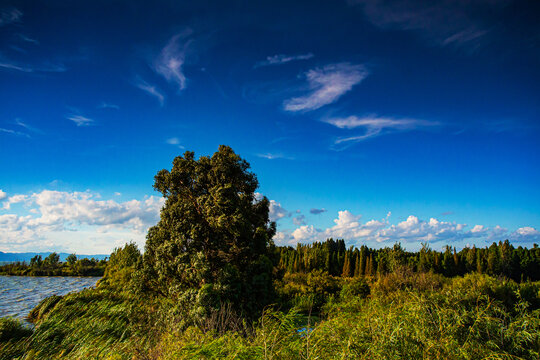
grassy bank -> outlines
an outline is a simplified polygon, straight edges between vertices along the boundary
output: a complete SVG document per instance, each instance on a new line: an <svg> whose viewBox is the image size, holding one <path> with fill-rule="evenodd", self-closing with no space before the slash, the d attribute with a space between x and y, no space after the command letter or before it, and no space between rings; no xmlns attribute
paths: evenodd
<svg viewBox="0 0 540 360"><path fill-rule="evenodd" d="M79 359L199 359L203 358L254 359L483 359L538 359L540 350L540 282L517 283L511 280L477 274L448 278L428 273L409 273L406 269L377 278L327 278L333 287L320 290L322 273L317 280L285 278L278 286L281 302L269 310L254 324L242 323L225 311L200 324L184 325L175 304L165 299L137 297L129 290L101 284L98 288L44 300L28 317L36 326L32 332L13 320L3 319L0 324L0 359L49 359L56 358Z"/></svg>

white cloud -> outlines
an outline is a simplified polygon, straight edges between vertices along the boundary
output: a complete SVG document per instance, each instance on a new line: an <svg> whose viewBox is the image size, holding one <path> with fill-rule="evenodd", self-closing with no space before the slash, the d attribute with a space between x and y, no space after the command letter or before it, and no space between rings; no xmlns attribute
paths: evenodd
<svg viewBox="0 0 540 360"><path fill-rule="evenodd" d="M471 229L471 233L480 233L486 231L486 228L482 225L476 225Z"/></svg>
<svg viewBox="0 0 540 360"><path fill-rule="evenodd" d="M11 130L13 129L0 128L0 132L5 133L12 135L25 137L30 138L30 135L27 134L19 131Z"/></svg>
<svg viewBox="0 0 540 360"><path fill-rule="evenodd" d="M71 114L65 117L68 118L66 119L73 121L76 125L80 127L83 126L87 126L91 125L94 121L94 120L87 117L81 115Z"/></svg>
<svg viewBox="0 0 540 360"><path fill-rule="evenodd" d="M186 88L187 80L183 72L183 66L185 62L186 52L191 41L186 39L192 32L188 30L176 35L171 38L155 60L153 65L156 72L164 77L168 81L177 85L180 91Z"/></svg>
<svg viewBox="0 0 540 360"><path fill-rule="evenodd" d="M31 248L43 248L43 241L51 240L55 246L62 246L62 243L55 242L55 237L61 234L86 231L94 237L97 233L114 233L117 238L127 239L131 238L144 239L144 234L150 226L156 224L159 219L159 212L164 203L163 198L151 196L143 199L120 202L113 200L98 200L100 195L87 192L66 192L45 190L29 195L19 194L9 197L7 202L4 202L4 210L10 210L10 204L24 202L29 215L7 214L0 215L0 250L18 251ZM76 239L85 240L80 235L71 235ZM88 248L89 244L78 244L79 247L84 246ZM111 251L114 246L110 246L106 251Z"/></svg>
<svg viewBox="0 0 540 360"><path fill-rule="evenodd" d="M139 78L135 81L135 86L144 91L150 95L156 98L160 104L160 106L164 106L165 97L158 88L154 85L152 85L143 80Z"/></svg>
<svg viewBox="0 0 540 360"><path fill-rule="evenodd" d="M10 70L14 70L27 73L52 72L64 72L68 69L63 64L59 63L53 64L55 63L30 64L22 63L8 59L0 55L0 68Z"/></svg>
<svg viewBox="0 0 540 360"><path fill-rule="evenodd" d="M513 232L509 235L509 239L510 241L519 242L533 242L537 243L540 242L540 231L532 227L528 226L524 227L522 227Z"/></svg>
<svg viewBox="0 0 540 360"><path fill-rule="evenodd" d="M276 221L282 218L290 216L290 214L287 210L282 207L280 203L279 203L274 200L270 200L269 213L269 217L271 221Z"/></svg>
<svg viewBox="0 0 540 360"><path fill-rule="evenodd" d="M256 154L256 156L262 158L270 160L279 159L294 160L294 158L289 156L287 156L281 153L258 153L260 154Z"/></svg>
<svg viewBox="0 0 540 360"><path fill-rule="evenodd" d="M19 22L23 14L21 11L15 8L5 8L7 9L2 9L0 12L0 27L3 26L7 25L12 23Z"/></svg>
<svg viewBox="0 0 540 360"><path fill-rule="evenodd" d="M29 124L23 122L19 119L15 119L15 124L21 127L32 132L40 134L44 134L43 130L42 132L41 130L29 125Z"/></svg>
<svg viewBox="0 0 540 360"><path fill-rule="evenodd" d="M304 74L308 82L308 94L286 100L283 105L285 110L293 112L300 111L308 111L315 110L325 105L330 104L336 101L347 92L351 90L353 86L361 82L368 74L364 66L347 63L339 63L323 66L325 67L312 69Z"/></svg>
<svg viewBox="0 0 540 360"><path fill-rule="evenodd" d="M522 227L511 233L499 226L489 228L482 225L475 225L469 231L466 224L442 221L432 218L426 221L412 215L397 224L390 224L389 220L390 214L380 220L361 221L361 215L356 215L347 210L337 212L338 216L334 221L334 225L325 229L317 229L312 225L303 223L294 230L283 230L278 232L274 241L278 244L294 244L299 242L306 243L317 241L323 241L329 238L342 238L352 245L358 245L371 242L371 246L377 246L399 242L418 245L422 242L449 244L470 239L482 242L500 241L508 238L512 241L528 243L538 242L540 238L540 231L530 227Z"/></svg>
<svg viewBox="0 0 540 360"><path fill-rule="evenodd" d="M438 122L430 122L423 120L408 118L401 118L381 117L374 115L361 117L353 116L342 118L331 118L323 120L325 122L335 126L341 129L354 129L363 128L364 132L360 135L339 138L334 142L337 144L345 142L355 142L379 135L386 131L402 131L411 130L423 127L436 126Z"/></svg>
<svg viewBox="0 0 540 360"><path fill-rule="evenodd" d="M11 204L21 203L27 201L28 197L25 195L19 194L9 197L3 204L3 209L9 210L11 208Z"/></svg>
<svg viewBox="0 0 540 360"><path fill-rule="evenodd" d="M303 242L309 239L313 241L314 240L318 238L320 238L320 231L316 229L315 229L313 225L302 225L296 229L291 233L292 239L293 240L288 242L290 243L294 243Z"/></svg>
<svg viewBox="0 0 540 360"><path fill-rule="evenodd" d="M98 108L103 109L112 109L119 110L120 107L118 105L106 102L102 102L98 107Z"/></svg>
<svg viewBox="0 0 540 360"><path fill-rule="evenodd" d="M180 144L180 140L178 138L174 137L172 138L170 138L166 140L166 143L172 145L178 145Z"/></svg>
<svg viewBox="0 0 540 360"><path fill-rule="evenodd" d="M179 143L181 143L179 138L175 137L165 140L167 144L176 146L181 149L182 149L186 148L184 146Z"/></svg>
<svg viewBox="0 0 540 360"><path fill-rule="evenodd" d="M254 67L254 68L273 65L279 65L293 61L303 60L307 60L313 58L314 54L310 53L305 54L295 55L276 54L278 55L269 56L263 61L258 62Z"/></svg>

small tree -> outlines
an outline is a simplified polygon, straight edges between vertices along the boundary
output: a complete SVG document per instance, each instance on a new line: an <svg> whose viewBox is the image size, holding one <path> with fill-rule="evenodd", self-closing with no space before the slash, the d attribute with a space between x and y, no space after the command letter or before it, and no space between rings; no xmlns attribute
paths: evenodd
<svg viewBox="0 0 540 360"><path fill-rule="evenodd" d="M38 268L41 267L43 262L42 257L41 255L35 255L35 256L31 258L30 262L30 266L34 268Z"/></svg>
<svg viewBox="0 0 540 360"><path fill-rule="evenodd" d="M47 267L49 267L54 268L58 266L60 258L58 254L56 252L52 252L44 259L43 264Z"/></svg>
<svg viewBox="0 0 540 360"><path fill-rule="evenodd" d="M120 288L125 288L129 286L134 272L136 268L140 263L142 256L136 244L132 242L120 248L116 248L111 254L105 270L103 278L100 280L99 285Z"/></svg>
<svg viewBox="0 0 540 360"><path fill-rule="evenodd" d="M252 318L260 315L264 306L273 299L272 273L273 265L270 259L272 238L275 233L275 223L269 221L269 202L266 197L258 196L255 192L258 186L257 178L249 169L249 164L226 146L220 146L218 151L211 157L203 156L198 159L189 151L174 159L172 170L161 170L155 177L154 188L162 193L166 201L161 213L161 219L157 225L149 229L143 261L142 288L173 298L193 315L202 318L228 304L238 314Z"/></svg>
<svg viewBox="0 0 540 360"><path fill-rule="evenodd" d="M66 259L66 262L71 266L72 266L76 263L77 259L77 256L73 253L69 255L68 255Z"/></svg>

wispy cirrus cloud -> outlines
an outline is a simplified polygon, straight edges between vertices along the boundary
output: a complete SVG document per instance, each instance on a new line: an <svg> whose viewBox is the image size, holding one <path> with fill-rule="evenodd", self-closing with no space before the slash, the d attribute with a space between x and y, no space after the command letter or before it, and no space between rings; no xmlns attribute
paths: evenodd
<svg viewBox="0 0 540 360"><path fill-rule="evenodd" d="M44 133L43 131L24 122L17 118L16 120L15 118L15 124L31 132L39 134L43 134Z"/></svg>
<svg viewBox="0 0 540 360"><path fill-rule="evenodd" d="M35 39L29 37L23 34L18 34L18 36L22 41L33 44L39 44L39 41Z"/></svg>
<svg viewBox="0 0 540 360"><path fill-rule="evenodd" d="M18 131L10 129L2 128L0 128L0 132L5 133L12 135L25 137L30 138L30 137L28 134Z"/></svg>
<svg viewBox="0 0 540 360"><path fill-rule="evenodd" d="M13 70L28 73L35 73L58 72L65 72L67 69L64 64L60 63L55 64L47 63L34 65L30 64L25 64L7 59L0 55L0 68L8 70Z"/></svg>
<svg viewBox="0 0 540 360"><path fill-rule="evenodd" d="M181 33L175 35L169 40L167 44L160 52L153 64L153 68L155 72L161 75L169 82L177 85L179 92L187 87L187 80L185 74L184 76L183 67L185 62L187 49L192 41L188 38L191 34L193 32L189 29Z"/></svg>
<svg viewBox="0 0 540 360"><path fill-rule="evenodd" d="M78 127L90 126L95 121L92 119L81 115L75 114L70 114L66 116L67 119L74 122Z"/></svg>
<svg viewBox="0 0 540 360"><path fill-rule="evenodd" d="M279 65L294 61L304 60L308 60L314 57L314 53L305 53L307 54L291 55L279 54L267 57L266 60L258 62L254 65L254 68L275 65Z"/></svg>
<svg viewBox="0 0 540 360"><path fill-rule="evenodd" d="M167 138L165 142L170 145L172 145L178 147L179 149L183 149L185 148L181 143L180 139L176 137L171 137L173 138Z"/></svg>
<svg viewBox="0 0 540 360"><path fill-rule="evenodd" d="M406 131L421 128L436 126L440 124L436 122L430 122L425 120L410 118L402 118L382 117L375 115L360 117L352 115L352 116L341 118L332 118L322 120L341 129L364 129L363 134L339 138L334 141L337 144L348 142L356 142L380 135L386 132L395 131Z"/></svg>
<svg viewBox="0 0 540 360"><path fill-rule="evenodd" d="M497 19L494 15L504 9L510 0L478 0L473 2L464 0L445 0L433 2L426 2L410 0L348 0L349 4L357 6L361 8L366 18L376 26L383 29L416 31L430 42L439 46L451 46L476 48L494 28Z"/></svg>
<svg viewBox="0 0 540 360"><path fill-rule="evenodd" d="M121 108L117 105L112 103L110 103L103 101L98 106L99 109L111 109L118 110Z"/></svg>
<svg viewBox="0 0 540 360"><path fill-rule="evenodd" d="M274 153L269 152L265 153L262 153L256 154L256 156L262 158L270 160L278 159L293 160L294 160L294 158L281 153Z"/></svg>
<svg viewBox="0 0 540 360"><path fill-rule="evenodd" d="M163 106L164 105L165 97L159 89L154 85L150 84L138 77L135 82L135 86L150 95L156 98L161 106Z"/></svg>
<svg viewBox="0 0 540 360"><path fill-rule="evenodd" d="M1 10L0 11L0 27L8 25L14 23L19 22L23 15L23 13L19 10L16 8L13 7L9 8L5 8Z"/></svg>
<svg viewBox="0 0 540 360"><path fill-rule="evenodd" d="M318 109L325 105L331 104L336 101L343 95L352 89L354 85L360 83L369 73L363 65L347 63L336 63L319 68L311 69L304 74L308 82L307 86L308 94L291 98L284 101L283 106L286 111L294 112L301 111L310 111Z"/></svg>

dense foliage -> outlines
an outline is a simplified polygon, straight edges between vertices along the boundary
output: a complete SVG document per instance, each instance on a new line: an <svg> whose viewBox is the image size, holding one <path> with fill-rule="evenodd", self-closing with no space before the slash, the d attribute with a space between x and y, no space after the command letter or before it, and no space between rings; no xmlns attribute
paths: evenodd
<svg viewBox="0 0 540 360"><path fill-rule="evenodd" d="M225 306L229 307L240 315L254 319L273 298L272 273L273 265L270 259L275 224L269 221L269 202L265 197L259 198L255 192L258 186L257 178L249 169L249 164L226 146L221 146L211 157L203 156L196 160L192 151L174 159L172 170L160 170L155 177L154 188L162 193L166 200L159 223L149 230L144 254L142 271L138 273L138 281L143 291L167 297L180 304L179 311L189 309L189 313L182 312L182 320L191 319L198 320L203 319Z"/></svg>
<svg viewBox="0 0 540 360"><path fill-rule="evenodd" d="M517 283L512 280L474 273L461 277L448 278L430 273L415 273L406 268L400 268L395 272L375 278L333 278L335 288L326 294L317 318L297 307L265 311L260 320L252 324L240 323L237 330L220 331L219 322L236 323L231 314L225 313L208 326L178 327L175 317L169 317L171 304L163 298L135 296L132 292L106 286L45 300L34 310L31 319L36 326L33 332L12 320L1 320L0 325L0 359L50 359L55 358L82 359L320 359L538 359L540 355L540 282ZM317 291L317 284L306 284L308 291Z"/></svg>
<svg viewBox="0 0 540 360"><path fill-rule="evenodd" d="M106 260L101 260L84 258L78 259L75 254L71 254L67 257L65 262L60 262L58 253L53 252L43 259L41 255L34 256L29 263L23 262L16 262L3 265L0 266L0 275L35 276L103 276L107 262Z"/></svg>
<svg viewBox="0 0 540 360"><path fill-rule="evenodd" d="M278 248L279 256L279 267L289 273L310 272L314 270L326 271L329 275L347 277L374 276L392 272L397 268L405 265L418 272L432 272L449 277L460 276L473 272L483 273L491 275L508 277L516 281L529 280L535 281L540 280L540 249L536 244L531 250L520 246L516 248L507 240L493 244L487 248L466 247L459 251L448 246L441 252L430 249L425 243L419 252L409 252L404 250L399 243L390 248L372 249L364 245L359 248L346 248L345 241L329 239L324 243L298 244L296 248L288 247Z"/></svg>

